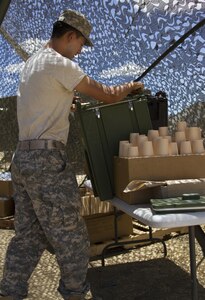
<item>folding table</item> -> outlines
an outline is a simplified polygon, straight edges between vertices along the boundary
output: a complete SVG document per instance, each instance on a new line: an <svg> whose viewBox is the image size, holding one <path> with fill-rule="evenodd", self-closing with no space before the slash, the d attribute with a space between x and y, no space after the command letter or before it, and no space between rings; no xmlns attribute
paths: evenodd
<svg viewBox="0 0 205 300"><path fill-rule="evenodd" d="M115 208L127 214L141 222L146 225L152 228L168 228L183 227L188 226L189 239L190 259L190 268L192 284L192 300L198 300L197 276L196 275L196 266L195 243L195 226L205 224L205 211L196 212L176 213L157 214L153 213L152 209L150 204L131 205L125 202L118 198L114 198L110 201Z"/></svg>

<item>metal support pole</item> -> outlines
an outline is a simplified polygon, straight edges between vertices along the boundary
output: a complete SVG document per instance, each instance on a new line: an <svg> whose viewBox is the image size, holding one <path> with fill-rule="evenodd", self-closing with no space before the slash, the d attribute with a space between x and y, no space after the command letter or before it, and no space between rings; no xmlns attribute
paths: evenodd
<svg viewBox="0 0 205 300"><path fill-rule="evenodd" d="M190 270L191 274L192 288L192 300L198 300L198 289L197 285L198 283L196 273L196 261L195 244L195 227L193 226L189 226L189 239L190 257Z"/></svg>
<svg viewBox="0 0 205 300"><path fill-rule="evenodd" d="M114 225L115 239L116 244L118 241L118 212L115 206L114 209Z"/></svg>

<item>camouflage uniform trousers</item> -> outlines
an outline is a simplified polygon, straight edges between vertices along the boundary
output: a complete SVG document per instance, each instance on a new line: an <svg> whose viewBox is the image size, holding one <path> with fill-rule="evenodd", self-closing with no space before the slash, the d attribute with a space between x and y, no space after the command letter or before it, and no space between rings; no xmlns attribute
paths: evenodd
<svg viewBox="0 0 205 300"><path fill-rule="evenodd" d="M76 296L84 295L87 291L89 287L86 281L86 277L89 258L89 244L87 230L83 218L79 215L81 204L80 197L75 175L69 162L65 150L37 150L27 151L17 150L13 159L11 167L12 180L15 192L15 235L8 246L4 268L3 278L0 285L0 289L4 292L13 296L15 300L23 299L28 292L28 280L40 259L43 252L48 246L48 242L53 248L59 265L61 277L58 290L64 299L70 299L71 295Z"/></svg>

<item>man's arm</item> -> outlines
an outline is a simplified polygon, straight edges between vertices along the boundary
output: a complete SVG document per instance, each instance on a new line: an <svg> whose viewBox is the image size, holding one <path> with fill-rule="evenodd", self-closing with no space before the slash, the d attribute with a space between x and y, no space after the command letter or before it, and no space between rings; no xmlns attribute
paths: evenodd
<svg viewBox="0 0 205 300"><path fill-rule="evenodd" d="M100 83L92 79L87 76L85 76L80 83L76 86L75 90L81 93L91 97L99 101L101 101L105 103L112 103L120 101L126 97L126 96L134 91L138 90L142 90L144 86L142 83L138 82L132 82L124 84L117 86L107 86Z"/></svg>

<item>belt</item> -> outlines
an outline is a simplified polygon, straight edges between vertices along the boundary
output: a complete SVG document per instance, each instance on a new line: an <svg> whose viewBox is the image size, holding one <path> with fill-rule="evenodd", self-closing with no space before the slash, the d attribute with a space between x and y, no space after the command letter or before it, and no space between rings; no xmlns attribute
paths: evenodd
<svg viewBox="0 0 205 300"><path fill-rule="evenodd" d="M17 150L31 150L48 149L46 150L57 149L61 150L65 149L65 145L62 142L53 140L46 140L40 139L38 140L31 140L19 141L17 146Z"/></svg>

